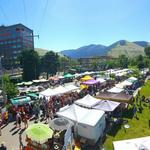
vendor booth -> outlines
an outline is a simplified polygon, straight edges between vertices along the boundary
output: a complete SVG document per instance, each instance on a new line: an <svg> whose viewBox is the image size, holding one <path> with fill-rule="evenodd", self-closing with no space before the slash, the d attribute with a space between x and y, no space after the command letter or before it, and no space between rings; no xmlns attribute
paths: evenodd
<svg viewBox="0 0 150 150"><path fill-rule="evenodd" d="M79 106L75 104L74 104L67 107L66 106L63 110L63 107L59 112L55 113L60 117L62 117L70 120L74 122L74 133L76 137L80 138L84 138L88 144L95 144L98 140L99 138L103 136L103 134L105 127L105 116L103 111L91 109L87 109Z"/></svg>
<svg viewBox="0 0 150 150"><path fill-rule="evenodd" d="M100 101L97 99L88 94L89 95L87 95L83 98L75 101L75 104L86 107L91 108L99 103Z"/></svg>
<svg viewBox="0 0 150 150"><path fill-rule="evenodd" d="M115 110L120 104L119 102L116 102L108 100L99 100L99 102L96 106L92 107L95 109L102 110L106 112L111 112Z"/></svg>
<svg viewBox="0 0 150 150"><path fill-rule="evenodd" d="M17 105L21 105L31 102L31 98L28 96L22 96L18 97L10 99L11 103L16 106Z"/></svg>
<svg viewBox="0 0 150 150"><path fill-rule="evenodd" d="M64 147L60 150L73 150L73 136L72 132L73 122L71 122L71 121L64 118L56 118L52 120L51 119L49 123L50 129L51 127L54 131L55 132L53 138L54 136L53 141L55 142L55 146L57 143L57 145L61 145L61 147Z"/></svg>
<svg viewBox="0 0 150 150"><path fill-rule="evenodd" d="M126 140L118 141L113 142L114 150L150 150L150 136L146 137L138 138L134 139L130 139Z"/></svg>
<svg viewBox="0 0 150 150"><path fill-rule="evenodd" d="M93 80L93 78L91 76L88 75L84 76L82 79L81 77L81 81L82 81L85 82L83 81Z"/></svg>
<svg viewBox="0 0 150 150"><path fill-rule="evenodd" d="M96 98L104 100L110 100L120 102L128 103L132 102L132 100L133 96L125 93L124 92L116 93L104 92L100 92L102 93L98 93L100 94L96 96Z"/></svg>
<svg viewBox="0 0 150 150"><path fill-rule="evenodd" d="M119 93L123 91L124 91L124 89L116 87L114 87L108 90L107 91L107 92L114 93Z"/></svg>

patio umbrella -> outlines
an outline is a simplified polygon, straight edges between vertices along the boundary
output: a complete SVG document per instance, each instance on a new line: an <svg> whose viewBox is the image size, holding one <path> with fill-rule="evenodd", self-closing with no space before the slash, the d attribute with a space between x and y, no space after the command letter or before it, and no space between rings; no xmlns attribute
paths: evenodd
<svg viewBox="0 0 150 150"><path fill-rule="evenodd" d="M37 141L35 142L42 144L46 142L47 140L48 142L48 139L52 138L53 132L54 131L47 126L47 125L40 123L31 125L25 130L26 134L28 137L29 138L33 141Z"/></svg>
<svg viewBox="0 0 150 150"><path fill-rule="evenodd" d="M56 118L52 120L49 122L50 129L51 128L55 130L60 131L66 130L71 126L73 126L73 122L70 121L66 119L62 118Z"/></svg>

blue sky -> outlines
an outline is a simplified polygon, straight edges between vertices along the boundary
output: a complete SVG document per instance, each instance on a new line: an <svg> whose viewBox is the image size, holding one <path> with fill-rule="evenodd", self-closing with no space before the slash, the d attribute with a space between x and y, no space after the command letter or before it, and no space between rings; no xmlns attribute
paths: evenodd
<svg viewBox="0 0 150 150"><path fill-rule="evenodd" d="M150 41L150 13L149 8L150 4L150 0L0 0L0 24L9 25L18 23L22 23L30 28L34 30L34 34L40 34L40 39L35 38L35 47L44 48L57 51L67 49L77 48L81 46L92 44L99 44L108 45L118 40L125 39L130 41L134 41L141 40Z"/></svg>

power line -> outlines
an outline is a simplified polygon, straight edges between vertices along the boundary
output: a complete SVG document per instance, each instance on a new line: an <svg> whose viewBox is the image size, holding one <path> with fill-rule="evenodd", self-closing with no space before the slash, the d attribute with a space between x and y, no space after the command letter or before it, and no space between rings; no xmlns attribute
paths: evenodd
<svg viewBox="0 0 150 150"><path fill-rule="evenodd" d="M28 24L27 20L26 9L25 1L23 0L22 0L24 13L25 18L25 22Z"/></svg>
<svg viewBox="0 0 150 150"><path fill-rule="evenodd" d="M42 27L44 22L45 16L48 6L49 0L46 0L46 1L44 9L41 20L39 28L39 34L40 32L42 29Z"/></svg>

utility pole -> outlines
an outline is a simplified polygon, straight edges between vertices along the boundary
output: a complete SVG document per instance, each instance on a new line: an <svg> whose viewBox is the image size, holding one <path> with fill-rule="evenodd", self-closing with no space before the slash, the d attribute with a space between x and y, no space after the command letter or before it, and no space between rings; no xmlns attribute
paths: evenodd
<svg viewBox="0 0 150 150"><path fill-rule="evenodd" d="M2 58L5 56L0 56L0 66L1 74L1 78L2 90L2 94L4 103L6 103L6 97L4 89L4 85L3 76L3 71L2 62Z"/></svg>

